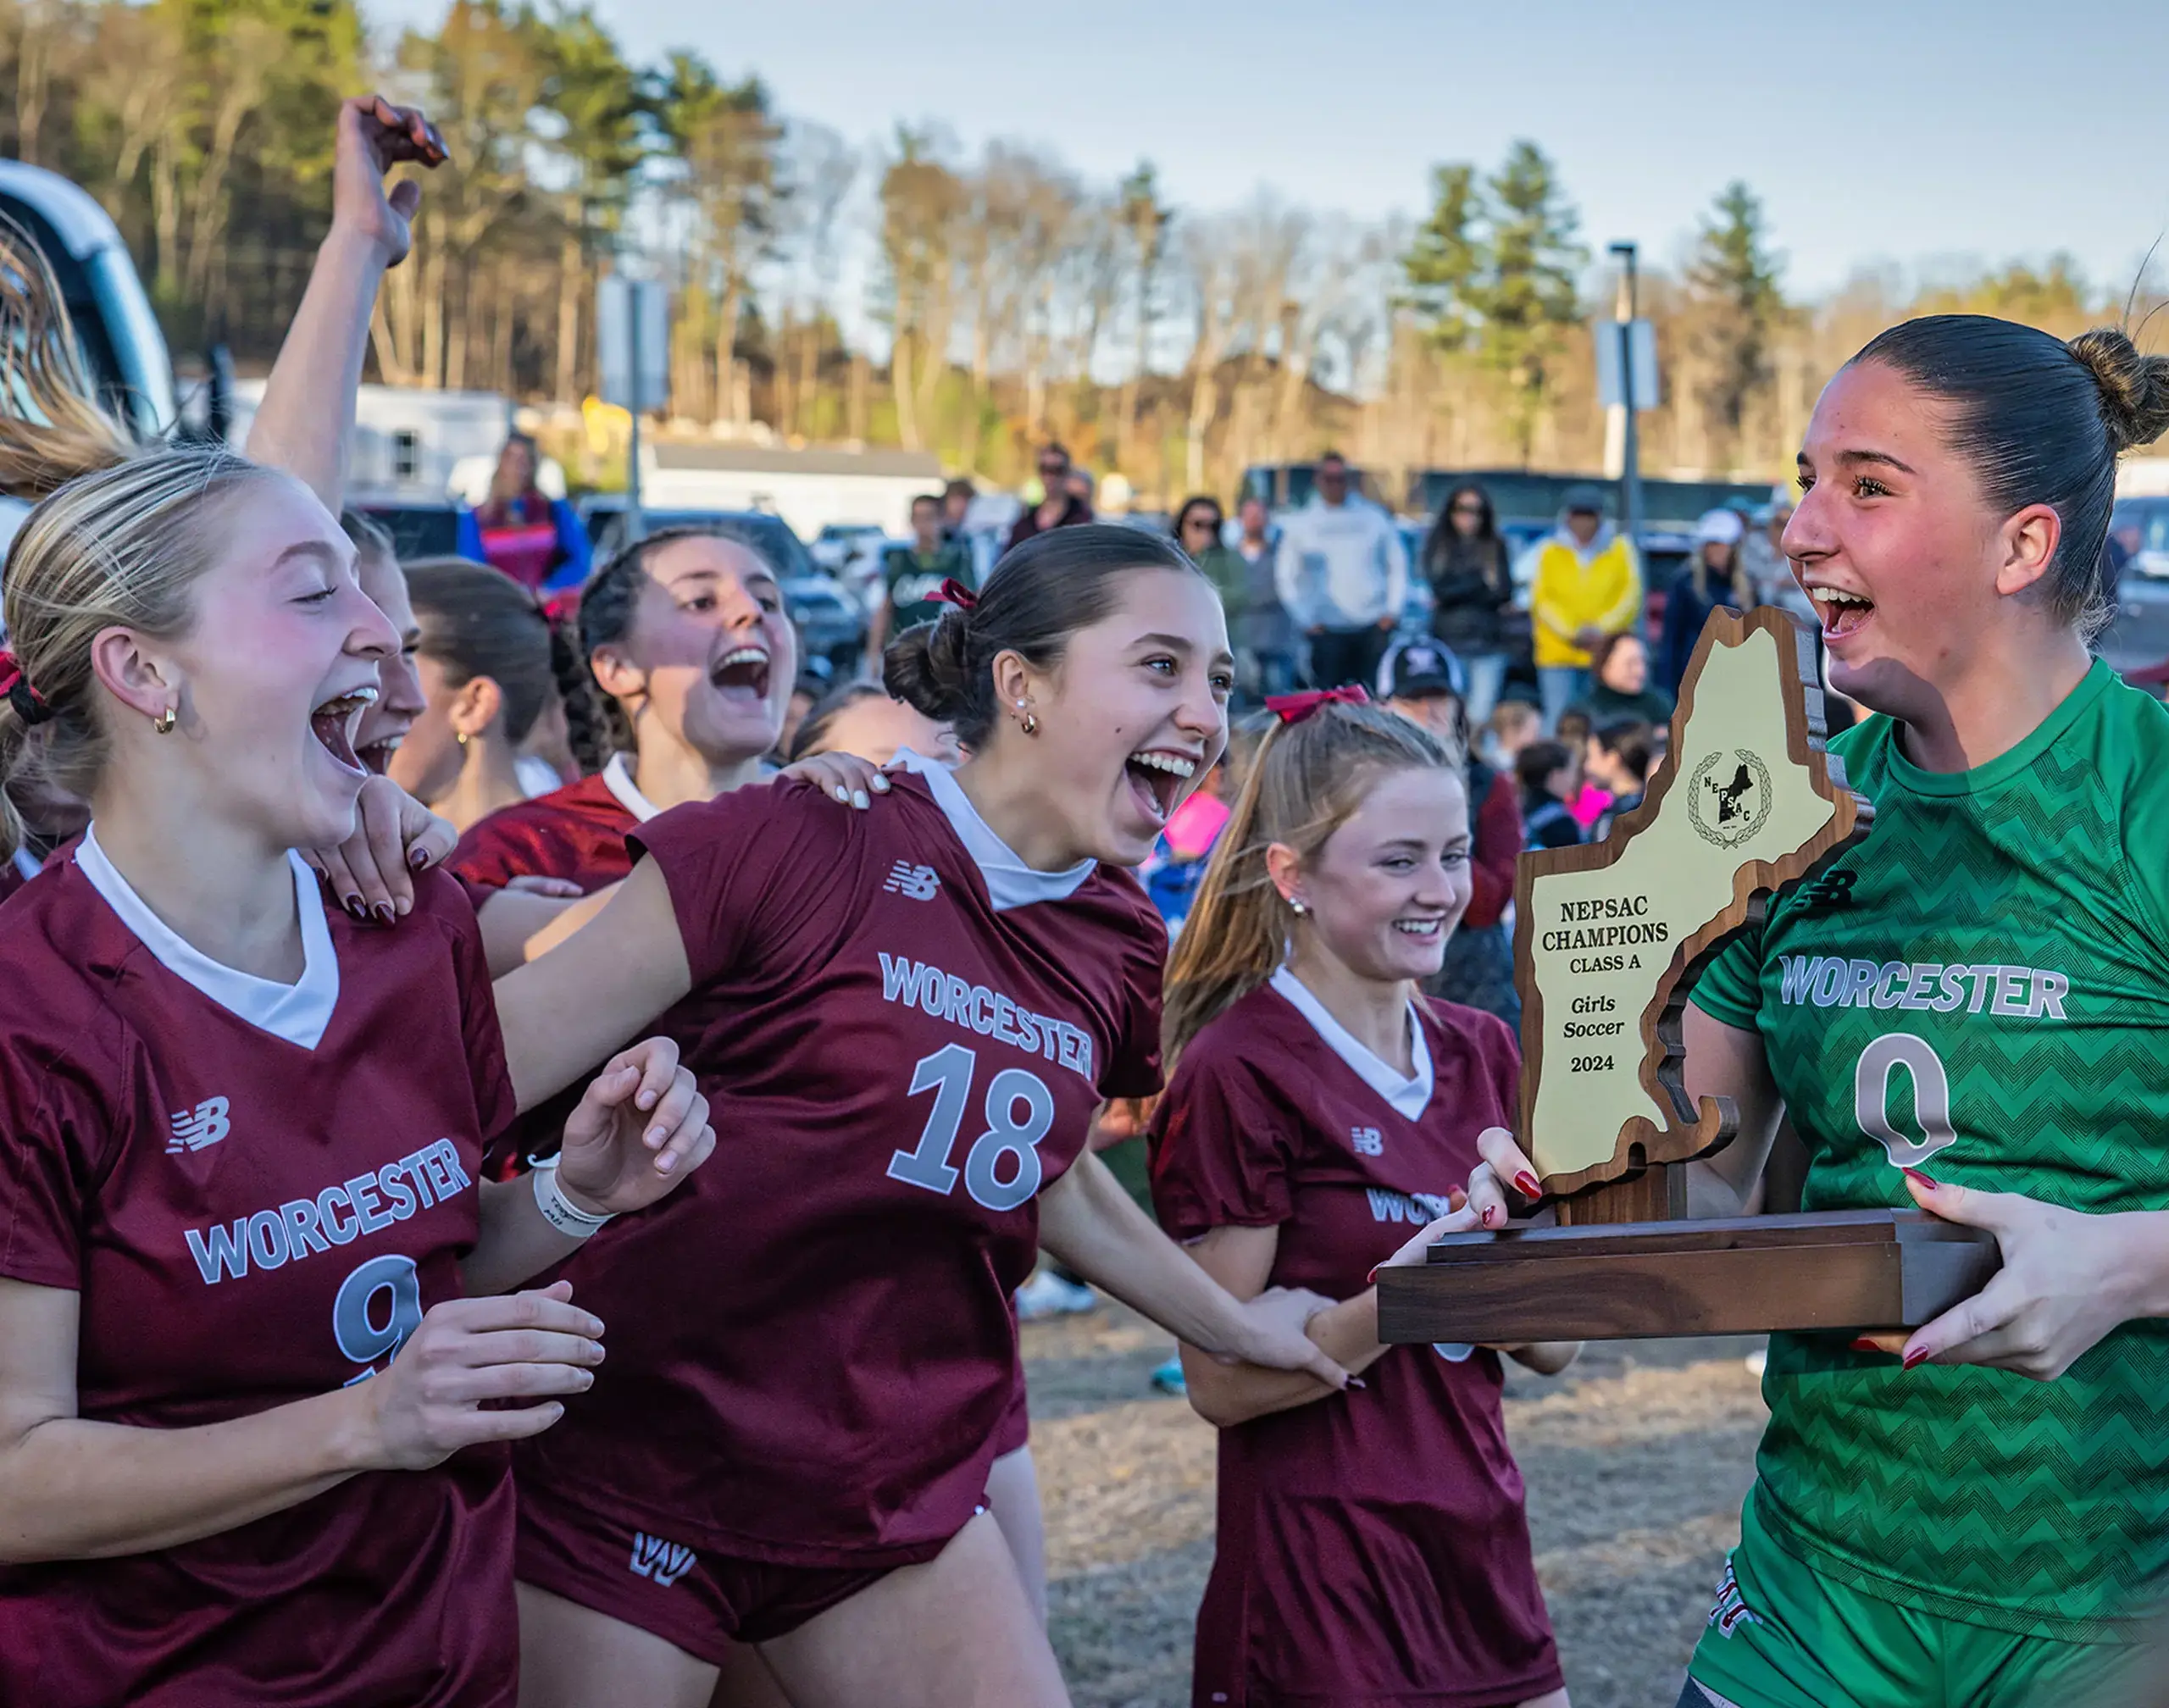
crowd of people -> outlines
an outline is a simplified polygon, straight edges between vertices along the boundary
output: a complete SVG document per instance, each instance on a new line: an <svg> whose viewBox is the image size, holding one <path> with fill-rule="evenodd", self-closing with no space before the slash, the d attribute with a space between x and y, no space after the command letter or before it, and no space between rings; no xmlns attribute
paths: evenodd
<svg viewBox="0 0 2169 1708"><path fill-rule="evenodd" d="M1660 754L1678 649L1645 642L1636 556L1584 491L1517 569L1479 489L1451 495L1416 563L1336 457L1276 535L1262 506L1190 500L1169 538L1094 522L1090 487L1060 448L990 568L957 546L953 490L916 505L863 681L786 722L800 674L775 564L728 527L664 530L574 575L516 453L463 557L408 563L341 505L346 441L378 283L404 257L420 188L387 172L444 155L423 115L364 100L339 113L333 222L247 449L133 444L100 415L34 253L0 263L0 329L28 377L0 423L0 482L29 507L5 561L0 659L0 1701L705 1708L1058 1707L1015 1301L1043 1251L1175 1336L1190 1404L1220 1432L1216 1556L1197 1622L1195 1702L1564 1705L1567 1697L1501 1407L1503 1361L1556 1372L1575 1346L1385 1345L1373 1278L1444 1232L1502 1228L1542 1191L1512 1137L1520 1077L1505 919L1523 847L1566 846L1634 811ZM1778 1336L1765 1384L1773 1421L1682 1706L2078 1702L2149 1667L2140 1629L2169 1568L2160 1397L2169 1349L2169 1094L2153 1060L2169 1010L2169 898L2159 875L2169 713L2088 657L2116 456L2169 429L2169 364L2107 330L2066 343L2005 321L1936 316L1883 334L1831 380L1800 447L1801 501L1774 536L1842 691L1876 714L1835 742L1877 824L1820 886L1783 897L1695 987L1686 1084L1739 1108L1741 1139L1691 1172L1698 1213L1739 1213L1785 1117L1806 1145L1813 1206L1907 1205L1995 1234L2004 1267L1983 1293L1911 1334ZM1766 595L1740 518L1703 524L1683 612ZM1408 574L1433 585L1434 634L1395 643ZM1889 1095L1895 1039L1928 1138L1906 1140ZM1525 636L1539 701L1502 692ZM1150 1157L1131 1190L1107 1160L1128 1144Z"/></svg>

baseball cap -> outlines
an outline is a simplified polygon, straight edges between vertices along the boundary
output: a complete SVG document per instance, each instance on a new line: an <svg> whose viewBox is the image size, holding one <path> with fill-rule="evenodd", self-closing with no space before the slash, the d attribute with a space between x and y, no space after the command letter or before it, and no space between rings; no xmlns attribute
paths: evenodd
<svg viewBox="0 0 2169 1708"><path fill-rule="evenodd" d="M1562 510L1565 513L1584 513L1601 516L1606 509L1602 493L1594 484L1577 483L1568 486L1562 496Z"/></svg>
<svg viewBox="0 0 2169 1708"><path fill-rule="evenodd" d="M1699 520L1695 530L1695 538L1697 544L1716 543L1737 544L1744 535L1744 524L1739 511L1728 507L1721 507L1705 513Z"/></svg>
<svg viewBox="0 0 2169 1708"><path fill-rule="evenodd" d="M1385 674L1387 698L1415 698L1428 695L1462 693L1461 663L1450 650L1429 640L1417 639L1398 646L1388 659Z"/></svg>

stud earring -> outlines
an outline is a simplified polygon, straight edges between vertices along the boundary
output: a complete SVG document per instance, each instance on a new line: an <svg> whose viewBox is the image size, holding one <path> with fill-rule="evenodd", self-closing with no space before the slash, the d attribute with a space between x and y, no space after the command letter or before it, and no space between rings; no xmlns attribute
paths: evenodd
<svg viewBox="0 0 2169 1708"><path fill-rule="evenodd" d="M1306 916L1309 911L1306 903L1299 898L1290 898L1289 904L1293 913L1299 918Z"/></svg>
<svg viewBox="0 0 2169 1708"><path fill-rule="evenodd" d="M153 722L153 731L161 735L170 735L177 724L177 713L175 707L169 706L161 712Z"/></svg>

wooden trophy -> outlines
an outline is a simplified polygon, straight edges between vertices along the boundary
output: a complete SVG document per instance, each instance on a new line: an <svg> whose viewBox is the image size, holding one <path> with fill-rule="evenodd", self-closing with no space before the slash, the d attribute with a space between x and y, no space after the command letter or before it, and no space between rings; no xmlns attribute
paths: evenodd
<svg viewBox="0 0 2169 1708"><path fill-rule="evenodd" d="M1979 1289L2000 1263L1994 1237L1908 1208L1687 1221L1684 1164L1731 1141L1738 1114L1725 1099L1690 1106L1682 1083L1682 1012L1695 974L1777 895L1811 877L1868 834L1873 807L1848 787L1840 761L1828 755L1812 640L1779 611L1711 616L1684 679L1669 749L1638 809L1622 817L1602 843L1522 855L1517 874L1516 980L1523 1005L1519 1140L1556 1206L1557 1226L1451 1235L1430 1246L1426 1265L1381 1270L1378 1278L1381 1336L1389 1342L1480 1343L1917 1326Z"/></svg>

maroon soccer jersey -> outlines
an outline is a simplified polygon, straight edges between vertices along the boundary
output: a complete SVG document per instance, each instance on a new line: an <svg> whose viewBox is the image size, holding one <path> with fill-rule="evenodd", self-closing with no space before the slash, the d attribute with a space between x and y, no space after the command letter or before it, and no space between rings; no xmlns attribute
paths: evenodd
<svg viewBox="0 0 2169 1708"><path fill-rule="evenodd" d="M610 1324L609 1380L570 1402L564 1422L517 1456L521 1486L541 1499L558 1484L611 1507L652 1539L787 1564L847 1567L924 1556L973 1516L1018 1375L1010 1294L1030 1274L1037 1247L1036 1195L1072 1165L1101 1101L1155 1090L1163 930L1134 879L1086 863L1062 874L1030 873L993 837L945 770L902 776L870 812L852 811L811 785L784 780L666 812L637 835L668 882L695 980L694 994L662 1020L713 1102L720 1142L707 1164L656 1212L607 1227L566 1267L578 1297Z"/></svg>
<svg viewBox="0 0 2169 1708"><path fill-rule="evenodd" d="M0 913L0 1277L79 1293L78 1411L84 1418L154 1429L214 1423L335 1389L382 1370L428 1306L461 1292L457 1264L477 1236L480 1144L513 1106L478 932L457 884L430 875L417 880L415 911L393 930L360 926L323 905L316 878L295 860L307 970L289 987L212 964L166 930L114 869L92 836ZM283 1703L295 1708L510 1704L518 1653L511 1587L512 1495L504 1449L464 1451L433 1472L366 1473L285 1511L196 1542L130 1557L0 1568L0 1702L47 1705Z"/></svg>
<svg viewBox="0 0 2169 1708"><path fill-rule="evenodd" d="M468 829L447 864L468 885L497 889L522 875L566 878L589 893L623 879L631 869L626 835L657 813L632 781L629 760L622 754L614 756L602 771L573 785L492 813Z"/></svg>
<svg viewBox="0 0 2169 1708"><path fill-rule="evenodd" d="M1562 1685L1546 1612L1534 1575L1520 1476L1504 1436L1498 1355L1466 1347L1398 1346L1365 1371L1364 1387L1220 1432L1216 1560L1199 1615L1194 1679L1196 1705L1384 1701L1439 1708L1517 1702ZM1519 1066L1510 1032L1494 1017L1446 1002L1420 1002L1417 1073L1406 1079L1347 1034L1286 971L1210 1023L1189 1046L1154 1117L1152 1190L1162 1225L1185 1239L1220 1226L1277 1227L1279 1238L1270 1282L1345 1299L1364 1290L1368 1271L1438 1214L1479 1159L1475 1139L1486 1126L1511 1123Z"/></svg>

